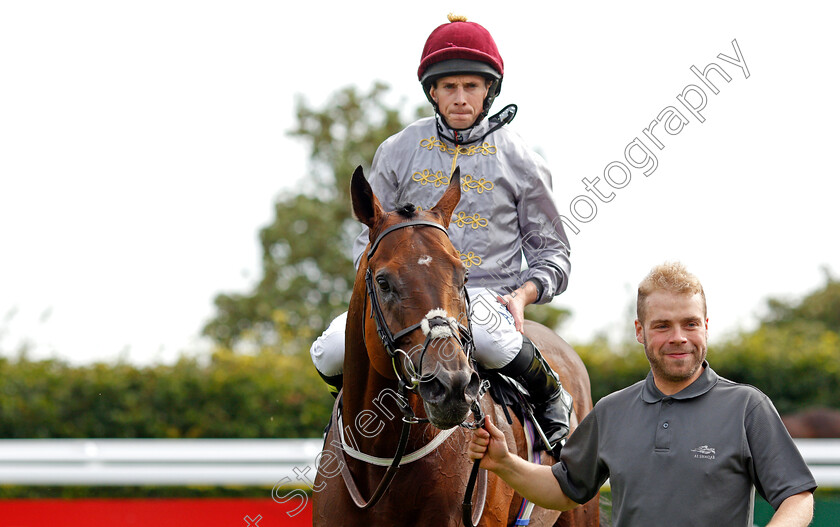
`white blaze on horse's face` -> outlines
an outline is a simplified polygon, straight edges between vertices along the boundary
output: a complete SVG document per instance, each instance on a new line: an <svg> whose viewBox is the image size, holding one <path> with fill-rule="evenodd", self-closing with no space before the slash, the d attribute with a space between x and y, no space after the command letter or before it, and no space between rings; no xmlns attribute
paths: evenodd
<svg viewBox="0 0 840 527"><path fill-rule="evenodd" d="M421 329L424 335L433 339L448 338L457 336L458 324L454 317L448 316L448 314L444 309L438 308L429 311L421 322ZM447 324L436 323L433 327L430 323L431 320L443 320Z"/></svg>
<svg viewBox="0 0 840 527"><path fill-rule="evenodd" d="M427 255L423 255L417 262L419 265L423 265L430 266L430 265L432 261L432 257Z"/></svg>

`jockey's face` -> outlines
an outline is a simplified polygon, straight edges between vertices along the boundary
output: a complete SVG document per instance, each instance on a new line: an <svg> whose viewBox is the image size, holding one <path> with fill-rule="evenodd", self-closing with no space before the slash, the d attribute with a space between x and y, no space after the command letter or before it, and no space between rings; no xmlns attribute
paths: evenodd
<svg viewBox="0 0 840 527"><path fill-rule="evenodd" d="M489 89L490 81L478 75L457 75L439 78L434 86L430 88L430 94L433 100L437 103L440 114L452 129L461 130L468 128L474 124L483 108L483 103Z"/></svg>

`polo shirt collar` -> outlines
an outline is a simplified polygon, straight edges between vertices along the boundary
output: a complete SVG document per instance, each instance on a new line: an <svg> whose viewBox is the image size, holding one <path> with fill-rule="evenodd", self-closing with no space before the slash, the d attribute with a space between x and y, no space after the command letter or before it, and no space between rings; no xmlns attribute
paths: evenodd
<svg viewBox="0 0 840 527"><path fill-rule="evenodd" d="M719 377L709 365L705 359L702 365L704 369L702 374L691 384L679 392L669 396L664 395L656 386L651 371L647 375L642 392L642 400L647 403L656 403L666 398L680 400L684 400L694 398L704 394L710 390L718 381Z"/></svg>

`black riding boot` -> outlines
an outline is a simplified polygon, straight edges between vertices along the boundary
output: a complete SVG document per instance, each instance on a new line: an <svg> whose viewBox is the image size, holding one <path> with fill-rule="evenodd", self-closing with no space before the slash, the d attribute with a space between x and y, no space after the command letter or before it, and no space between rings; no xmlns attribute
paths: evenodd
<svg viewBox="0 0 840 527"><path fill-rule="evenodd" d="M535 416L538 423L551 445L551 450L554 456L558 457L564 441L570 430L570 415L572 408L572 396L564 390L556 374L543 358L537 348L528 338L523 336L523 343L522 348L516 357L508 364L499 370L503 374L514 378L525 386L531 395L531 399L535 406ZM543 441L539 441L538 448L544 449Z"/></svg>
<svg viewBox="0 0 840 527"><path fill-rule="evenodd" d="M332 376L327 376L322 373L316 368L316 370L321 378L324 380L327 385L329 391L334 398L338 397L338 392L342 389L343 383L343 373Z"/></svg>

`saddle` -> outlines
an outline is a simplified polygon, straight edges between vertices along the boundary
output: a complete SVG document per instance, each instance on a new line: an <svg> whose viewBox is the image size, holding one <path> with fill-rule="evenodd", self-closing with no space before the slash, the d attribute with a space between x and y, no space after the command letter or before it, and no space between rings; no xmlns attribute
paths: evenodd
<svg viewBox="0 0 840 527"><path fill-rule="evenodd" d="M538 438L543 433L534 415L535 406L526 387L515 379L501 373L496 370L489 370L478 367L479 374L482 379L489 381L489 388L487 392L495 402L501 406L509 425L513 424L510 409L524 426L529 425L536 434L533 443L534 450L543 449L542 442ZM573 416L572 421L574 421L574 409L571 398L564 390L564 395L569 399L564 401L571 410ZM474 366L478 365L474 361Z"/></svg>
<svg viewBox="0 0 840 527"><path fill-rule="evenodd" d="M479 369L479 374L481 378L489 381L489 386L488 393L495 402L501 406L505 415L509 425L513 424L509 409L513 411L514 414L523 424L526 420L528 415L530 415L532 424L536 424L533 415L534 406L530 399L530 395L526 388L520 383L512 378L492 370Z"/></svg>

